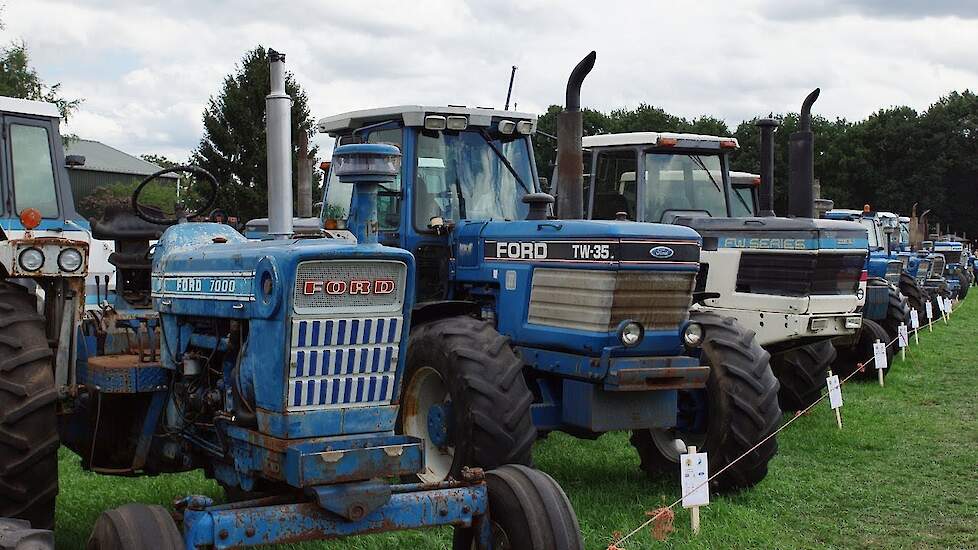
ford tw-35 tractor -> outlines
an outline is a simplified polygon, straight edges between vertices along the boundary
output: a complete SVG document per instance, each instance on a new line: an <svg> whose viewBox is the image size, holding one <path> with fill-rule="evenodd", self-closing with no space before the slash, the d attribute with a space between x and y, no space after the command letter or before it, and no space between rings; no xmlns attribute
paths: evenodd
<svg viewBox="0 0 978 550"><path fill-rule="evenodd" d="M492 467L501 462L529 463L536 433L558 430L589 439L610 431L631 430L645 472L676 476L680 454L691 444L710 454L711 469L719 470L769 436L778 425L777 382L754 335L726 316L689 316L699 264L700 238L692 229L677 226L549 217L551 196L536 192L537 180L531 141L537 117L517 112L454 106L408 106L343 113L320 120L318 128L336 138L339 145L385 143L400 147L405 157L398 180L378 189L380 242L412 251L418 264L415 291L418 297L407 352L406 387L400 422L402 431L426 440L427 470L420 479L435 482L457 474L466 465ZM716 480L719 488L750 486L764 477L777 445L772 437ZM324 199L323 226L330 230L343 227L350 211L352 188L330 171ZM593 55L576 68L568 85L568 116L577 127L577 172L566 185L581 185L579 88Z"/></svg>
<svg viewBox="0 0 978 550"><path fill-rule="evenodd" d="M757 335L758 342L772 355L771 365L780 383L779 406L786 411L802 410L820 397L827 371L836 354L831 342L834 337L854 334L860 328L862 299L859 287L866 251L865 230L855 223L813 219L812 134L807 123L813 93L802 112L802 130L792 136L790 191L791 217L775 217L773 211L773 120L762 120L762 169L756 206L750 174L738 174L736 183L729 171L729 155L740 147L735 138L656 132L642 132L585 136L582 143L589 152L590 192L588 214L591 219L623 219L674 224L694 228L704 239L696 290L708 297L696 309L734 318Z"/></svg>
<svg viewBox="0 0 978 550"><path fill-rule="evenodd" d="M129 332L130 348L116 351L103 323L71 326L57 338L80 344L63 380L58 377L61 364L53 360L58 340L51 340L36 305L42 299L46 310L61 303L51 291L39 296L22 279L45 285L48 271L83 271L84 263L72 267L64 257L70 243L34 238L15 260L33 275L14 270L0 289L0 512L49 528L57 489L59 441L79 456L84 469L105 475L134 476L201 469L225 488L229 503L217 504L202 495L178 499L174 515L158 505L127 504L101 514L87 546L94 550L225 548L273 544L420 527L455 526L455 548L583 549L576 517L564 493L549 476L522 465L500 465L495 470L464 469L455 478L432 484L391 482L423 471L426 456L421 439L395 434L414 299L415 261L409 252L376 243L376 188L390 184L399 167L400 151L387 145L352 146L335 150L336 177L355 186L350 228L355 240L295 238L291 225L290 97L285 93L284 55L270 50L271 93L266 99L269 166L269 239L249 240L225 224L186 222L208 209L219 191L218 181L199 167L176 167L197 179L182 203L170 211L142 203L149 178L134 190L131 208L112 208L91 227L96 238L114 240L118 287L102 307L103 318ZM14 175L40 173L60 164L42 163L35 163ZM28 193L18 193L21 207L44 206Z"/></svg>

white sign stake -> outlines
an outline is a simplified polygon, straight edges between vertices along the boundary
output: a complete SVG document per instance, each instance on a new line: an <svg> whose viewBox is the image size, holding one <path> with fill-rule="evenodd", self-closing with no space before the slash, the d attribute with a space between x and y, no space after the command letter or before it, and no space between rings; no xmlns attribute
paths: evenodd
<svg viewBox="0 0 978 550"><path fill-rule="evenodd" d="M932 326L933 318L933 305L931 301L927 301L925 304L925 312L927 317L928 323L928 328L931 333L933 330Z"/></svg>
<svg viewBox="0 0 978 550"><path fill-rule="evenodd" d="M838 375L833 375L830 369L828 372L829 375L826 381L828 392L830 406L834 411L839 429L842 429L841 408L843 404L840 380Z"/></svg>
<svg viewBox="0 0 978 550"><path fill-rule="evenodd" d="M906 324L902 323L898 327L898 344L900 348L901 352L901 361L906 361L906 348L908 345L908 333Z"/></svg>
<svg viewBox="0 0 978 550"><path fill-rule="evenodd" d="M911 309L911 326L914 330L915 342L916 345L919 345L919 338L918 333L920 326L919 316L916 309Z"/></svg>
<svg viewBox="0 0 978 550"><path fill-rule="evenodd" d="M700 529L700 520L699 507L709 505L708 462L707 453L696 453L696 446L688 446L688 454L681 455L681 488L683 496L682 503L683 507L690 509L691 519L691 526L694 534L698 534Z"/></svg>
<svg viewBox="0 0 978 550"><path fill-rule="evenodd" d="M945 298L945 311L946 315L945 322L947 322L947 318L948 318L953 309L953 307L952 302L950 298Z"/></svg>
<svg viewBox="0 0 978 550"><path fill-rule="evenodd" d="M879 339L873 344L874 352L874 361L878 374L879 383L882 388L884 385L884 374L883 369L887 368L886 344L882 343Z"/></svg>

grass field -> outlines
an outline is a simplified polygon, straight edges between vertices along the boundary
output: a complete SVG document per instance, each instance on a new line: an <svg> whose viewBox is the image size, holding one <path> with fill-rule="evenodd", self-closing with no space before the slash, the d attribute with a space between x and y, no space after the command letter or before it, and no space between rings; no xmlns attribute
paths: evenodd
<svg viewBox="0 0 978 550"><path fill-rule="evenodd" d="M645 531L633 537L624 548L978 548L978 300L972 299L955 312L949 326L937 325L932 335L925 331L904 364L897 359L883 389L876 384L854 383L844 386L844 429L840 431L826 402L790 426L779 436L780 452L771 463L769 476L752 490L729 496L710 495L714 502L702 511L703 532L693 538L687 513L680 509L675 520L676 531L666 542L657 542ZM639 472L637 457L624 434L610 434L591 442L555 434L536 445L536 464L559 480L576 508L588 548L606 548L614 531L628 532L645 520L644 512L678 499L678 479L649 480ZM80 471L76 456L61 450L61 493L58 500L57 532L58 548L82 548L100 511L131 501L167 504L176 496L195 493L219 497L219 487L194 473L143 479L106 478ZM296 548L445 548L450 546L450 530L366 536L328 543L300 545Z"/></svg>

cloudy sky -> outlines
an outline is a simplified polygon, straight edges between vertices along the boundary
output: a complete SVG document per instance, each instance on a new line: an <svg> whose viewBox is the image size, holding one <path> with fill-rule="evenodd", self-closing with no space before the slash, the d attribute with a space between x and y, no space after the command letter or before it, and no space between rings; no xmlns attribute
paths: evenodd
<svg viewBox="0 0 978 550"><path fill-rule="evenodd" d="M823 90L815 111L831 117L861 118L881 107L906 104L921 110L948 91L978 88L978 0L739 0L682 2L651 0L580 2L545 0L280 1L232 0L3 0L1 41L24 40L40 75L48 82L61 82L65 96L85 99L69 124L70 131L137 154L157 153L182 161L200 139L202 108L246 50L260 43L288 53L288 66L308 93L315 118L354 109L406 103L459 104L502 107L511 64L519 67L513 94L520 110L538 112L562 100L568 70L592 48L599 53L596 67L584 85L583 104L602 109L633 106L645 101L682 116L714 115L734 124L756 115L796 109L807 92L818 85Z"/></svg>

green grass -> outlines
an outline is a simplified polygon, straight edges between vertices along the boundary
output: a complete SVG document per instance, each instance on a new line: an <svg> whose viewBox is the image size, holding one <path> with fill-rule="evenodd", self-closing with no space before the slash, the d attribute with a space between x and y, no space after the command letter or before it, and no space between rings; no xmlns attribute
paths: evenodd
<svg viewBox="0 0 978 550"><path fill-rule="evenodd" d="M711 495L713 503L702 511L702 533L692 536L687 512L679 508L675 522L676 530L666 542L656 542L646 530L633 537L624 548L978 548L978 345L978 300L970 300L957 309L949 326L937 325L932 335L925 331L904 364L897 359L883 389L874 383L851 383L844 386L843 430L838 430L831 410L824 401L810 414L797 420L779 436L780 453L770 464L769 476L754 489L730 496ZM678 479L649 480L638 471L638 459L624 434L610 434L589 442L555 433L535 447L536 464L559 480L576 508L588 548L606 548L614 531L628 532L645 520L645 512L678 499ZM167 504L175 497L195 493L219 497L218 487L197 473L133 479L102 477L80 470L76 456L61 450L61 491L58 501L57 532L58 548L82 548L97 515L103 510L131 501ZM297 548L449 548L450 530L435 530L367 536L328 543L304 544Z"/></svg>

